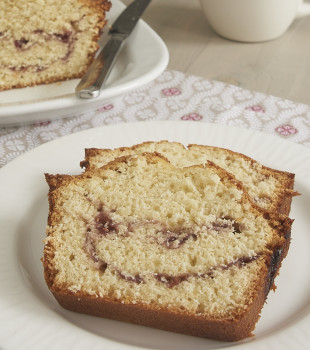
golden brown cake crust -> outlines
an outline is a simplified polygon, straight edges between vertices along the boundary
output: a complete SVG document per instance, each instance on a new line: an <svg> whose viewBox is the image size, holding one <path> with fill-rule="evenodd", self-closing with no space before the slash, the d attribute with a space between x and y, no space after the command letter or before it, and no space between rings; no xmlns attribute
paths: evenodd
<svg viewBox="0 0 310 350"><path fill-rule="evenodd" d="M177 311L173 312L172 310L156 309L146 305L120 303L119 301L102 298L98 298L77 293L73 294L64 293L60 291L53 291L52 293L61 306L72 311L111 319L159 329L188 335L201 337L223 341L236 341L251 336L257 322L260 316L260 312L265 302L266 296L265 285L269 283L262 278L258 292L255 298L255 302L249 307L246 316L236 320L230 321L215 319L209 319L184 313L182 315Z"/></svg>

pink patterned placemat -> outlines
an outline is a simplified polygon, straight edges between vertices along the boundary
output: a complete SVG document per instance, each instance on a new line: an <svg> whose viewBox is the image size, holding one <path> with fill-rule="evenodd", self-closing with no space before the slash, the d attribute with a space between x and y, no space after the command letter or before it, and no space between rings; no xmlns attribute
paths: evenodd
<svg viewBox="0 0 310 350"><path fill-rule="evenodd" d="M44 143L68 134L91 128L117 123L156 120L190 120L194 122L209 122L242 127L276 135L291 141L310 147L310 106L297 103L287 100L216 81L206 80L200 77L187 75L177 71L167 70L154 81L136 90L113 99L100 107L77 115L71 118L61 119L25 126L0 129L0 167L16 157Z"/></svg>

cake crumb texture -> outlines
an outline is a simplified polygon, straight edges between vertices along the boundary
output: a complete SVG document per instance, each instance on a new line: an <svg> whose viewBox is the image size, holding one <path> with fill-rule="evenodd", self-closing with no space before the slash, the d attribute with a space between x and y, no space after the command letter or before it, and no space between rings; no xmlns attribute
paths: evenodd
<svg viewBox="0 0 310 350"><path fill-rule="evenodd" d="M244 155L227 149L216 147L192 144L185 148L181 143L175 142L162 141L158 142L146 142L129 147L125 147L114 149L101 149L91 148L85 150L85 160L81 163L86 170L99 168L117 157L145 152L156 152L164 156L175 166L181 167L205 163L210 160L235 176L237 180L241 181L254 203L270 211L274 211L289 215L292 197L298 194L293 190L294 180L294 174L287 172L269 168L251 158Z"/></svg>

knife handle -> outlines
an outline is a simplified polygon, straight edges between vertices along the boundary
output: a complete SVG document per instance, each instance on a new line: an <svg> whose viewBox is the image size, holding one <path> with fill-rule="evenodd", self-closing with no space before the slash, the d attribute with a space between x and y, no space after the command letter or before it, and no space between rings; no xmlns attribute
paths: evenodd
<svg viewBox="0 0 310 350"><path fill-rule="evenodd" d="M122 35L113 34L107 43L93 62L85 75L81 80L77 86L75 90L77 97L85 99L89 99L98 97L100 93L100 89L106 80L112 68L120 50L125 37Z"/></svg>

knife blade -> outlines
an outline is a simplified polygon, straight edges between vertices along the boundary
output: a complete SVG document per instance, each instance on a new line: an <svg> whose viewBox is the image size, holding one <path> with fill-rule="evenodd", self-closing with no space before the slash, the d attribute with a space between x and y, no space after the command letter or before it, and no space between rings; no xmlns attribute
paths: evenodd
<svg viewBox="0 0 310 350"><path fill-rule="evenodd" d="M110 73L123 44L133 30L138 21L151 0L135 0L121 13L112 25L109 31L110 38L99 54L94 60L85 74L75 89L76 96L83 99L89 99L98 97L100 94L100 89L107 79Z"/></svg>

